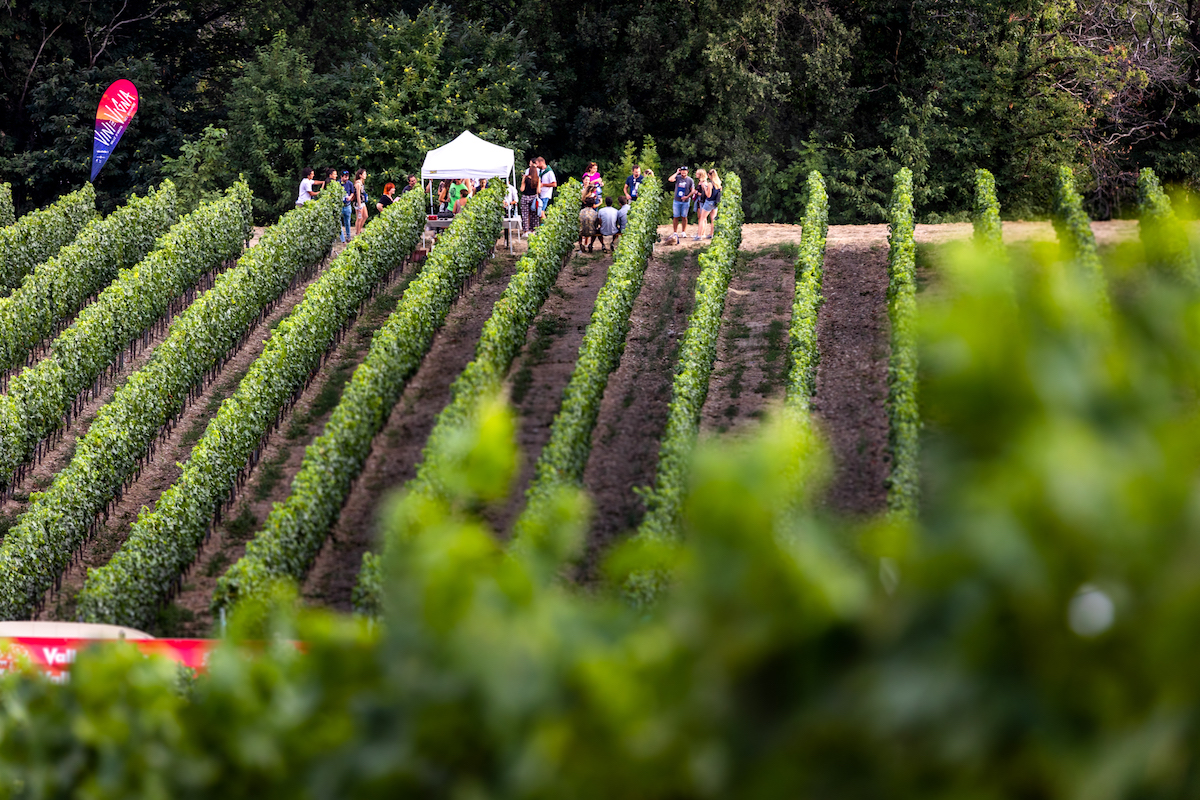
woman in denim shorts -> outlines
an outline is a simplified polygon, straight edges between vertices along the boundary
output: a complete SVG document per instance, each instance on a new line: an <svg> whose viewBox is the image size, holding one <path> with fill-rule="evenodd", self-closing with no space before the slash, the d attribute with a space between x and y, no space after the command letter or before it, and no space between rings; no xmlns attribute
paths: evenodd
<svg viewBox="0 0 1200 800"><path fill-rule="evenodd" d="M709 180L707 170L699 169L696 175L696 194L695 199L697 211L698 225L697 235L693 238L697 240L711 237L712 230L711 215L716 206L713 200L713 186ZM708 235L705 236L707 222Z"/></svg>

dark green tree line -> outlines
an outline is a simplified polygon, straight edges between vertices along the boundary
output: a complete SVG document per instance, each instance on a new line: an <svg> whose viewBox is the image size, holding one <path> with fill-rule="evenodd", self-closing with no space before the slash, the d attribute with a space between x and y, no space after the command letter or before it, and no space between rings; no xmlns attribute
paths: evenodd
<svg viewBox="0 0 1200 800"><path fill-rule="evenodd" d="M0 131L0 178L13 181L20 210L45 202L85 178L94 108L107 81L130 76L142 88L143 108L97 184L102 206L159 178L168 162L203 140L207 126L227 131L221 148L209 148L209 182L244 171L255 186L260 217L287 207L300 166L361 166L389 178L417 167L423 152L467 128L526 153L543 153L569 175L593 158L612 166L623 157L625 143L654 138L666 163L681 160L727 166L746 176L746 209L751 220L795 220L804 204L804 175L816 168L827 176L834 222L880 220L895 170L912 168L917 215L930 220L960 217L970 206L973 169L986 168L996 176L1002 206L1015 215L1045 214L1058 164L1076 166L1094 216L1125 213L1139 168L1153 165L1166 182L1200 186L1200 162L1193 147L1200 132L1200 3L1171 0L1156 2L941 0L761 0L684 0L545 3L456 0L428 8L423 0L331 2L324 0L235 3L231 0L131 0L127 3L0 0L0 34L13 44L0 53L0 91L5 121Z"/></svg>

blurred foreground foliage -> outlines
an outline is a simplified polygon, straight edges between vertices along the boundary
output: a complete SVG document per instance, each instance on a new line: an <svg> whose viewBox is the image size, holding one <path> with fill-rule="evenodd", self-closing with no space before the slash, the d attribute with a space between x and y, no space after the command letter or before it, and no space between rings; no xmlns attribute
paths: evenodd
<svg viewBox="0 0 1200 800"><path fill-rule="evenodd" d="M242 609L207 675L181 683L173 668L117 646L81 654L67 687L13 675L0 688L0 786L16 796L396 797L776 797L796 796L952 798L1190 796L1199 790L1196 631L1200 625L1200 412L1200 302L1186 283L1130 262L1113 281L1111 311L1099 308L1088 276L1053 249L1037 247L1008 261L965 249L951 258L922 303L923 505L917 518L850 523L825 517L816 503L828 458L804 417L784 412L751 441L700 447L680 543L621 547L607 561L608 587L638 569L668 570L672 586L652 609L631 608L615 589L578 590L562 577L582 546L588 506L583 495L564 490L519 548L506 550L475 514L504 492L516 469L512 418L499 401L481 407L465 430L446 441L444 494L415 494L395 500L385 515L390 544L381 624L294 609L285 589L270 605Z"/></svg>

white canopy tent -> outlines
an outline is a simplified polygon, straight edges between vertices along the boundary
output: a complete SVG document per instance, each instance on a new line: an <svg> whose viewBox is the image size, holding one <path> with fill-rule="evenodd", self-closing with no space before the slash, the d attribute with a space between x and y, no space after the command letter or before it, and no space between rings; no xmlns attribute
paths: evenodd
<svg viewBox="0 0 1200 800"><path fill-rule="evenodd" d="M502 178L506 184L506 199L515 198L515 155L513 150L485 141L469 131L465 131L454 140L443 146L427 152L421 171L422 182L465 178L476 180ZM429 208L436 213L434 188L431 182L428 187ZM507 208L506 217L515 217L517 209L515 201Z"/></svg>
<svg viewBox="0 0 1200 800"><path fill-rule="evenodd" d="M513 150L482 140L469 131L465 131L450 143L427 152L422 168L422 181L460 178L483 179L502 177L509 183L513 183L515 158Z"/></svg>

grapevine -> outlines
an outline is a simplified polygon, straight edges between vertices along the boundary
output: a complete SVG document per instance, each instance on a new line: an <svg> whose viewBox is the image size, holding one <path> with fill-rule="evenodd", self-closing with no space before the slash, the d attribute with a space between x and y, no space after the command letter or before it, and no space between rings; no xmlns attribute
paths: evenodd
<svg viewBox="0 0 1200 800"><path fill-rule="evenodd" d="M501 230L501 185L495 184L474 196L433 247L420 276L409 285L394 312L373 339L367 358L355 371L322 434L309 447L286 502L275 505L262 530L247 546L245 555L220 578L212 601L215 610L265 591L276 579L300 580L317 553L368 456L373 438L382 428L408 380L420 364L465 280L480 267L494 246Z"/></svg>
<svg viewBox="0 0 1200 800"><path fill-rule="evenodd" d="M159 605L177 584L184 570L192 563L222 503L229 499L235 483L278 421L287 403L298 393L333 346L357 309L367 300L380 280L403 264L416 243L424 220L423 199L419 192L410 192L388 207L382 215L365 228L306 292L303 300L279 326L230 399L223 403L194 449L179 479L161 495L152 512L143 509L123 546L105 567L91 571L79 599L78 616L85 621L142 626L150 624Z"/></svg>
<svg viewBox="0 0 1200 800"><path fill-rule="evenodd" d="M888 370L889 449L891 454L891 469L888 479L888 511L904 516L916 515L919 487L918 457L920 421L917 399L917 315L915 273L915 250L911 171L904 167L895 176L893 194L889 211L888 312L891 325L891 351Z"/></svg>
<svg viewBox="0 0 1200 800"><path fill-rule="evenodd" d="M541 513L543 504L563 485L577 485L581 480L591 447L592 434L610 373L617 367L628 331L633 304L640 290L648 258L657 235L657 216L663 199L662 184L656 177L649 176L642 184L637 202L633 205L606 280L598 295L580 347L575 368L564 391L562 405L553 422L549 441L539 456L533 481L526 494L526 507L514 525L514 535L519 541Z"/></svg>
<svg viewBox="0 0 1200 800"><path fill-rule="evenodd" d="M88 182L80 189L65 196L46 208L26 214L6 227L0 228L0 288L12 290L19 286L23 278L39 264L49 258L74 239L79 232L95 215L95 190ZM11 190L7 195L11 207Z"/></svg>
<svg viewBox="0 0 1200 800"><path fill-rule="evenodd" d="M77 447L68 467L57 474L47 491L31 495L29 507L0 544L0 618L23 618L37 607L39 599L56 581L75 553L96 529L98 515L114 502L142 464L161 430L182 411L190 394L206 374L219 368L223 360L304 268L315 263L328 253L337 228L340 199L331 193L314 203L298 207L265 233L258 245L244 254L235 268L221 274L214 287L191 304L172 324L166 340L157 347L146 365L132 374L107 405L103 407Z"/></svg>

